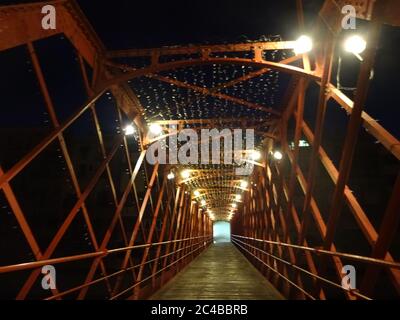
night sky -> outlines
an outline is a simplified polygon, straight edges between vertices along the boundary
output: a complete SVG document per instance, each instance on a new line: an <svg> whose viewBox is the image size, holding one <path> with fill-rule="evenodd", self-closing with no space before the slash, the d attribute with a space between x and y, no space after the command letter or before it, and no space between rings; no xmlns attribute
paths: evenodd
<svg viewBox="0 0 400 320"><path fill-rule="evenodd" d="M103 1L97 1L95 6L91 0L77 0L80 5L108 48L112 49L136 47L156 47L164 45L169 45L205 43L217 43L229 41L236 41L254 40L264 35L272 35L279 34L288 39L297 36L297 20L295 6L295 1L262 1L258 0L242 1L217 1L213 0L197 1L138 1L120 0L111 2ZM307 16L314 17L323 1L319 0L306 1L305 9ZM309 22L315 20L311 18Z"/></svg>

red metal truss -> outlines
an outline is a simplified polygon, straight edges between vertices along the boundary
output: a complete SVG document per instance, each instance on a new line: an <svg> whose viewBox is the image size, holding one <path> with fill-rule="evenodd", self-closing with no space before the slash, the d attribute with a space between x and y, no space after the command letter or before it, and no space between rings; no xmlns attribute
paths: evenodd
<svg viewBox="0 0 400 320"><path fill-rule="evenodd" d="M383 218L380 228L376 229L349 186L349 177L360 127L364 126L370 135L380 142L389 154L400 160L400 142L364 111L370 76L382 23L398 24L398 19L380 6L379 1L355 1L362 9L357 16L370 21L370 37L359 75L354 102L330 82L336 42L336 27L340 16L329 16L343 1L325 1L315 28L325 36L315 55L295 55L278 62L263 59L263 51L294 49L295 41L282 41L107 51L75 1L61 0L42 3L0 7L0 30L8 30L0 39L0 53L22 45L27 49L46 109L53 128L39 143L7 169L0 166L0 189L11 209L34 260L0 266L0 274L6 275L24 271L24 282L15 298L26 299L32 294L41 274L41 267L45 265L67 265L80 261L90 261L81 283L62 290L53 289L45 299L90 299L92 289L104 284L101 299L146 299L172 278L212 243L212 219L196 201L192 191L200 190L208 202L213 204L218 219L226 220L227 203L231 202L236 190L242 189L244 196L232 221L232 241L272 284L289 299L328 299L333 289L348 299L374 299L374 288L382 277L382 269L389 277L390 283L400 296L400 265L390 251L400 223L400 177L396 180L387 206L382 209ZM257 164L247 187L240 186L241 177L237 177L231 168L196 168L178 165L148 164L145 159L150 141L146 140L147 126L140 101L127 82L141 77L147 77L206 96L235 103L251 110L261 110L267 114L263 119L173 119L154 122L166 127L172 125L202 129L218 126L250 126L263 138L263 161ZM41 247L13 187L13 181L54 144L60 147L76 200L46 247ZM37 41L63 33L76 50L83 83L87 94L87 101L65 120L60 120L36 49ZM225 89L261 76L272 70L290 75L292 79L280 110L223 93ZM88 115L94 125L101 161L86 184L82 183L65 137L67 131L83 117ZM159 72L212 64L253 66L258 69L209 89L164 76ZM327 109L341 106L348 113L348 123L339 167L335 166L322 142ZM107 147L98 105L102 97L111 93L114 99L119 122L127 119L139 128L136 151L123 132L114 135L111 147ZM338 251L335 238L343 208L348 209L371 250L370 256ZM95 214L88 204L103 176L108 183L112 209L112 216L103 235L99 236L94 227ZM59 256L55 254L71 227L80 217L84 220L93 249L91 253L78 251L71 255ZM346 260L364 264L366 270L359 290L347 289L341 285L342 268ZM322 168L335 189L327 212L323 211L324 204L315 197L318 168ZM312 129L304 118L306 93L311 83L319 86L315 125ZM43 30L40 25L43 4L51 4L56 7L59 23L56 30ZM119 153L127 160L127 178L121 187L113 174L112 164ZM307 172L301 167L299 142L304 135L312 149ZM116 58L149 57L150 63L141 69L118 63ZM193 173L189 178L169 179L166 175L187 168ZM249 52L253 58L226 58L217 54ZM161 62L161 56L193 55L174 62ZM271 154L276 147L282 151L285 160L275 162ZM301 0L297 4L300 28L304 26ZM317 231L321 246L314 246L310 229ZM294 123L292 145L288 135L290 122ZM110 246L114 237L122 239L117 247ZM86 65L94 71L88 75ZM332 100L336 102L333 107L327 103ZM128 205L133 198L134 206Z"/></svg>

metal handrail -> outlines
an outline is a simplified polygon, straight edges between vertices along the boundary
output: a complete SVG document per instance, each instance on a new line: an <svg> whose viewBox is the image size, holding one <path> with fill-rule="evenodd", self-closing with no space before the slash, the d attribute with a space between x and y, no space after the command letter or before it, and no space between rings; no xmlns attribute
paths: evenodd
<svg viewBox="0 0 400 320"><path fill-rule="evenodd" d="M236 242L238 242L242 243L260 252L273 258L274 259L279 261L312 277L321 281L325 283L333 286L349 293L356 296L366 300L372 300L371 298L360 293L353 289L349 289L342 286L326 278L317 275L288 261L278 257L263 250L247 243L239 240L234 240L232 241L238 245L240 245ZM240 247L242 248L258 260L262 262L266 265L268 265L266 263L257 257L251 252L241 246Z"/></svg>
<svg viewBox="0 0 400 320"><path fill-rule="evenodd" d="M342 257L342 258L354 260L366 263L374 264L383 266L391 268L400 269L400 263L396 262L393 262L381 259L373 258L365 256L339 252L333 251L304 246L291 244L283 242L267 240L255 238L247 237L236 235L230 235L233 237L256 241L286 247L307 251L309 251L315 254L322 254L326 255Z"/></svg>
<svg viewBox="0 0 400 320"><path fill-rule="evenodd" d="M199 241L199 242L184 247L180 249L161 256L160 257L149 260L142 264L138 264L128 268L121 270L115 272L106 276L101 277L84 284L75 287L59 293L51 296L43 300L53 300L74 292L86 287L88 287L92 285L121 274L148 264L157 260L176 254L176 253L187 249L188 248L204 243L204 241ZM196 237L194 238L198 238L200 237Z"/></svg>
<svg viewBox="0 0 400 320"><path fill-rule="evenodd" d="M48 259L30 262L18 264L4 266L0 267L0 274L10 272L31 269L43 266L75 261L92 258L108 256L107 255L126 251L130 250L148 248L152 247L171 243L182 242L202 238L206 238L210 236L201 236L199 237L195 237L154 243L140 245L130 246L107 250L70 256L58 258Z"/></svg>

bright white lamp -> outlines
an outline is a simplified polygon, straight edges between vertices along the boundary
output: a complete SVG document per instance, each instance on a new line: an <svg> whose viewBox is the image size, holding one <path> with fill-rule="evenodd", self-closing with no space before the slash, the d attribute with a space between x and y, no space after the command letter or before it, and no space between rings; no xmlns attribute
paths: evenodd
<svg viewBox="0 0 400 320"><path fill-rule="evenodd" d="M255 161L259 160L261 157L261 153L258 151L257 150L253 150L250 154L251 159Z"/></svg>
<svg viewBox="0 0 400 320"><path fill-rule="evenodd" d="M184 179L188 179L190 177L190 173L189 170L183 170L181 173L181 177Z"/></svg>
<svg viewBox="0 0 400 320"><path fill-rule="evenodd" d="M296 40L294 50L295 54L301 54L306 53L312 50L313 46L313 43L311 38L305 35L302 35Z"/></svg>
<svg viewBox="0 0 400 320"><path fill-rule="evenodd" d="M240 187L243 188L247 188L248 184L248 182L244 180L242 180L240 184Z"/></svg>
<svg viewBox="0 0 400 320"><path fill-rule="evenodd" d="M283 157L282 153L279 151L275 151L273 154L274 158L277 160L281 160Z"/></svg>
<svg viewBox="0 0 400 320"><path fill-rule="evenodd" d="M366 42L361 36L357 35L354 35L347 38L344 43L344 47L345 51L358 55L363 52L366 48Z"/></svg>
<svg viewBox="0 0 400 320"><path fill-rule="evenodd" d="M135 133L135 129L133 125L127 125L123 130L126 136L133 135Z"/></svg>
<svg viewBox="0 0 400 320"><path fill-rule="evenodd" d="M161 134L162 132L162 128L159 124L153 123L154 124L150 124L149 129L152 134L157 135Z"/></svg>
<svg viewBox="0 0 400 320"><path fill-rule="evenodd" d="M171 172L167 175L167 179L170 180L174 179L175 177L174 173L172 172Z"/></svg>

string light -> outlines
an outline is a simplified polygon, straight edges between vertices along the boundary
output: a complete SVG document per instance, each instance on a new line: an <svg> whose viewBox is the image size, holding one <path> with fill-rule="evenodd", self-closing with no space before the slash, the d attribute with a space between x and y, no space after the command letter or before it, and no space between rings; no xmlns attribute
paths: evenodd
<svg viewBox="0 0 400 320"><path fill-rule="evenodd" d="M214 127L222 129L228 127L220 119L227 119L248 118L247 127L259 126L257 119L267 120L273 117L272 114L261 109L257 110L238 103L206 95L200 92L181 87L153 78L143 76L131 80L128 85L135 91L144 110L143 115L150 128L151 124L156 124L163 120L215 119ZM192 166L188 165L184 171L180 171L177 175L184 180L189 190L205 190L211 188L218 190L207 195L207 204L210 208L214 208L214 214L217 219L221 218L226 219L226 212L222 209L216 209L217 204L222 207L230 206L232 199L232 194L236 188L247 189L248 182L232 184L233 176L228 174L217 177L197 179L197 173L195 177L192 170L234 170L233 166L217 165L199 165ZM257 70L255 66L230 64L212 64L208 65L194 66L159 72L162 76L202 88L213 88L221 85ZM223 93L235 97L262 105L275 106L277 93L280 93L279 71L271 70L257 77L240 82L223 89ZM278 62L288 57L289 51L285 50L269 50L263 52L264 60ZM215 58L233 58L252 59L252 52L237 52L233 53L219 52L215 54ZM138 69L149 65L147 60L140 57L129 59L129 66ZM188 55L183 57L165 56L160 57L161 62L171 62L193 58ZM280 36L262 36L261 38L247 41L254 42L264 41L269 42L282 40ZM254 148L260 148L263 139L261 135L256 134ZM230 185L232 189L220 189L219 185ZM188 124L176 128L192 128ZM162 134L163 130L158 129L155 134ZM250 153L247 159L254 159ZM261 130L269 130L268 125ZM192 175L195 179L191 179Z"/></svg>
<svg viewBox="0 0 400 320"><path fill-rule="evenodd" d="M253 150L250 154L250 158L255 161L259 160L261 157L261 153L259 151L255 150Z"/></svg>
<svg viewBox="0 0 400 320"><path fill-rule="evenodd" d="M167 175L167 179L170 180L171 180L175 178L175 174L172 172L171 172Z"/></svg>
<svg viewBox="0 0 400 320"><path fill-rule="evenodd" d="M161 134L163 130L161 126L159 124L153 123L154 124L150 124L149 129L151 133L155 135L159 135Z"/></svg>
<svg viewBox="0 0 400 320"><path fill-rule="evenodd" d="M190 176L190 171L188 170L183 170L181 173L181 177L184 179L188 179Z"/></svg>

